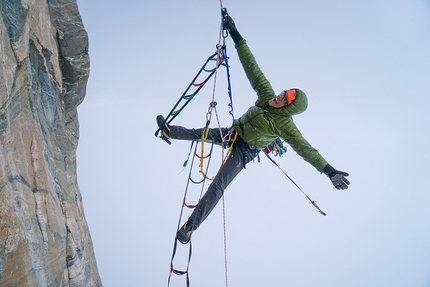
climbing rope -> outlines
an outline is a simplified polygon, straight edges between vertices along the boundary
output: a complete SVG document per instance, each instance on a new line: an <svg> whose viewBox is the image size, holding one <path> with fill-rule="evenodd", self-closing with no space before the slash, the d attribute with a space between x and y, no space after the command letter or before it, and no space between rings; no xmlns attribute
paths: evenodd
<svg viewBox="0 0 430 287"><path fill-rule="evenodd" d="M220 25L219 42L223 41L224 53L224 64L226 68L227 82L227 86L229 98L229 105L230 109L229 113L232 117L232 126L234 122L234 117L233 104L231 84L230 77L230 67L228 61L227 49L225 44L225 40L229 35L224 33L223 19L227 14L227 9L223 7L222 0L220 0L220 4L221 12L222 17ZM223 193L222 197L223 219L224 258L225 272L225 286L228 287L228 277L227 242L226 215L226 211L225 198ZM227 142L231 143L226 156L223 155L222 165L224 165L226 159L230 154L234 143L237 137L238 133L235 133L234 139L231 141L227 138ZM222 137L223 138L222 147L224 147L226 142L226 138ZM222 136L221 127L219 128L221 136ZM218 124L219 126L219 119Z"/></svg>

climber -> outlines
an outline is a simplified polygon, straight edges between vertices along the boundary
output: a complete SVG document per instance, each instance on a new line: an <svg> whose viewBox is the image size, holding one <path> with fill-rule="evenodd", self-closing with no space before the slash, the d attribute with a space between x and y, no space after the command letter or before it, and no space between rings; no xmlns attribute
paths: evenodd
<svg viewBox="0 0 430 287"><path fill-rule="evenodd" d="M254 106L250 107L242 116L234 121L232 128L209 128L207 136L207 140L219 143L229 134L238 134L230 154L224 164L219 170L209 187L188 219L177 232L176 237L179 242L186 244L190 239L191 235L209 215L223 194L226 188L245 166L257 156L259 151L270 144L279 137L291 146L302 158L313 166L320 172L328 176L336 189L342 190L347 189L350 183L346 177L348 173L334 169L303 137L293 121L292 116L302 113L307 107L307 97L304 92L296 88L283 91L276 95L270 84L259 67L245 40L238 31L232 18L226 14L223 18L223 28L228 31L233 40L241 63L251 85L258 97ZM156 119L162 135L168 138L182 140L197 140L201 138L203 129L191 129L167 124L164 117L160 115Z"/></svg>

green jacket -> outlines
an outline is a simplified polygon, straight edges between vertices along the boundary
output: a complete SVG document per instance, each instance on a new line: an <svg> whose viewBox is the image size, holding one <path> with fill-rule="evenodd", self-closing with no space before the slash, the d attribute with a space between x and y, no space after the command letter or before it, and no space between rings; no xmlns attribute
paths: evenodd
<svg viewBox="0 0 430 287"><path fill-rule="evenodd" d="M292 116L301 113L307 109L307 98L304 92L296 88L296 98L291 105L280 108L275 108L268 105L268 101L276 96L275 92L259 67L252 53L249 49L244 39L235 45L239 56L239 58L252 87L255 91L258 97L255 106L250 107L240 118L235 120L234 125L241 138L249 144L257 149L262 149L267 146L279 137L289 144L301 157L312 165L321 172L328 162L320 155L318 151L309 144L303 137L293 121Z"/></svg>

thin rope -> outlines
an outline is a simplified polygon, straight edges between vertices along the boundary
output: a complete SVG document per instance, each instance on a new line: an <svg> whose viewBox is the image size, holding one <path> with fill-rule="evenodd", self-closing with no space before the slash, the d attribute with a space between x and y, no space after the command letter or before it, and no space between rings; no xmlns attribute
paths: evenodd
<svg viewBox="0 0 430 287"><path fill-rule="evenodd" d="M223 195L222 199L223 207L223 219L224 237L224 255L225 273L225 281L226 287L228 286L228 277L227 252L227 244L226 225L226 216L225 199Z"/></svg>
<svg viewBox="0 0 430 287"><path fill-rule="evenodd" d="M303 191L289 175L278 165L276 161L272 159L268 153L264 152L265 154L272 163L288 178L297 188L297 189L301 191L301 192L312 204L322 215L326 216L326 213L322 210L320 209L315 200L313 200Z"/></svg>
<svg viewBox="0 0 430 287"><path fill-rule="evenodd" d="M223 47L225 43L225 38L222 46L221 43L221 34L219 40L218 45L218 59L224 61L224 58L225 54L223 49L221 48ZM219 117L216 106L215 105L214 109L218 127L220 133L221 139L222 137L222 130ZM215 100L216 89L217 75L217 71L215 71L214 77L214 81L212 97L212 102L216 101ZM222 26L221 28L221 32L222 34ZM222 157L223 155L223 149L222 151ZM223 146L223 141L222 144ZM221 58L222 56L222 60Z"/></svg>
<svg viewBox="0 0 430 287"><path fill-rule="evenodd" d="M227 248L227 244L226 223L226 209L224 193L222 197L223 211L223 220L224 242L224 254L225 276L225 286L228 287L228 279ZM221 43L221 39L223 39L223 45L225 45L225 37L223 37L223 19L221 19L219 38L219 43ZM220 125L218 116L216 111L215 109L216 117L218 122L220 134L222 139L223 139L222 146L222 158L224 158L224 148L223 150L224 144L225 144ZM223 9L223 5L222 0L220 0L220 6L221 12ZM223 56L227 57L227 54ZM228 65L227 68L228 70Z"/></svg>

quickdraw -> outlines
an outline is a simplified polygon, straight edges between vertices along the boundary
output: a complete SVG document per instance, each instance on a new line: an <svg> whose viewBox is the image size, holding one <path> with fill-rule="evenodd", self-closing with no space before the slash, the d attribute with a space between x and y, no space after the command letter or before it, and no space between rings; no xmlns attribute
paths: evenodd
<svg viewBox="0 0 430 287"><path fill-rule="evenodd" d="M207 156L205 157L204 154L204 142L207 140L209 129L210 124L212 116L212 112L214 108L215 108L217 103L215 101L211 102L209 106L208 111L206 114L206 124L203 130L201 138L201 152L199 168L201 169L199 171L206 179L213 180L213 176L212 178L208 177L206 173L203 170L204 158L208 157L209 157L211 153Z"/></svg>

